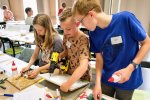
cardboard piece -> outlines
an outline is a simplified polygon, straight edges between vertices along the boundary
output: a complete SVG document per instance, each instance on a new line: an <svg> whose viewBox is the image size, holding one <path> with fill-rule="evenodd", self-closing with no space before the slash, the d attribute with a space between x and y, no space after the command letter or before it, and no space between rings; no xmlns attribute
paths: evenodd
<svg viewBox="0 0 150 100"><path fill-rule="evenodd" d="M61 84L67 81L70 77L70 75L64 74L63 75L57 74L49 76L51 75L48 73L45 74L41 74L40 76L41 76L48 81L53 83L54 84L59 85L57 86L61 86ZM79 80L73 84L70 88L69 91L73 91L84 86L88 85L89 83L90 82L83 80L85 81Z"/></svg>

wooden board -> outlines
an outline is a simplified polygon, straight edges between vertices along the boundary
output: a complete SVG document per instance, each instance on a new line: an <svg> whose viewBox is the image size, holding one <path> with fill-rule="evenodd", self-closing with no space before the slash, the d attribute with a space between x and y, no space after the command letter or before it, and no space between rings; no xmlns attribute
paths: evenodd
<svg viewBox="0 0 150 100"><path fill-rule="evenodd" d="M16 92L19 92L19 90L11 84L9 83L11 82L5 81L5 83L1 84L5 87L7 88L5 90L1 88L0 89L0 93L2 94L9 93L7 94L12 94ZM4 96L0 96L0 100L10 100L10 97ZM4 74L0 74L0 80L6 78L8 77Z"/></svg>
<svg viewBox="0 0 150 100"><path fill-rule="evenodd" d="M37 82L41 79L43 78L39 76L37 77L33 79L32 79L21 77L18 79L12 78L14 77L9 77L7 80L13 85L20 90L22 90L27 87L31 85L32 85Z"/></svg>

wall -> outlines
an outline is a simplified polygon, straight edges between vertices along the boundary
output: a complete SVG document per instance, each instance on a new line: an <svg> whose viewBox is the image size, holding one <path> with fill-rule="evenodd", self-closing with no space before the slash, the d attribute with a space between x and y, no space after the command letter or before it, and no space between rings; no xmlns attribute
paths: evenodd
<svg viewBox="0 0 150 100"><path fill-rule="evenodd" d="M56 24L56 0L37 0L37 3L38 13L44 13L50 16L53 24Z"/></svg>
<svg viewBox="0 0 150 100"><path fill-rule="evenodd" d="M2 5L7 5L9 10L11 10L14 16L15 20L24 20L24 14L23 10L24 12L23 5L23 0L15 0L15 3L14 0L0 0L0 7L4 6Z"/></svg>
<svg viewBox="0 0 150 100"><path fill-rule="evenodd" d="M44 13L48 15L50 15L50 1L52 0L37 0L37 5L38 13Z"/></svg>
<svg viewBox="0 0 150 100"><path fill-rule="evenodd" d="M65 2L67 7L72 7L74 0L59 0L59 5L58 3L59 6L58 7L60 8L62 3L64 3Z"/></svg>
<svg viewBox="0 0 150 100"><path fill-rule="evenodd" d="M0 8L4 5L9 5L8 0L0 0ZM9 6L8 7L9 9Z"/></svg>
<svg viewBox="0 0 150 100"><path fill-rule="evenodd" d="M15 0L15 3L14 0L9 0L9 2L10 8L14 15L15 20L24 20L24 13L23 4L23 0Z"/></svg>
<svg viewBox="0 0 150 100"><path fill-rule="evenodd" d="M56 0L50 0L50 16L52 20L52 23L55 24L56 24L56 15L57 17L56 8Z"/></svg>
<svg viewBox="0 0 150 100"><path fill-rule="evenodd" d="M124 11L125 10L133 12L140 21L141 22L143 26L146 31L147 33L149 29L150 31L149 27L150 29L150 8L149 3L150 5L150 0L135 0L137 1L133 0L121 0L121 2L120 11ZM148 33L149 34L150 36L150 33Z"/></svg>
<svg viewBox="0 0 150 100"><path fill-rule="evenodd" d="M3 22L4 16L3 15L3 11L0 7L0 22Z"/></svg>

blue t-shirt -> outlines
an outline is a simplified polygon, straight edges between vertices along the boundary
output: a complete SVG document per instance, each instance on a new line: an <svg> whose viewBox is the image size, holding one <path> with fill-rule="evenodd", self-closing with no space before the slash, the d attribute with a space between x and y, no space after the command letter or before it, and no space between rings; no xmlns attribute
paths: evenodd
<svg viewBox="0 0 150 100"><path fill-rule="evenodd" d="M90 39L90 50L93 52L98 53L102 53L103 58L104 62L102 79L103 80L101 81L110 86L119 88L127 90L131 90L136 88L140 86L142 83L143 82L141 69L140 64L138 68L134 70L129 80L129 81L126 82L122 84L116 83L112 83L108 82L108 80L114 72L126 67L130 64L135 57L139 49L139 41L142 41L146 39L146 33L143 28L141 24L138 20L132 13L124 11L125 12L122 12L115 14L112 15L112 20L108 27L102 29L98 27L93 31L91 31L89 35Z"/></svg>

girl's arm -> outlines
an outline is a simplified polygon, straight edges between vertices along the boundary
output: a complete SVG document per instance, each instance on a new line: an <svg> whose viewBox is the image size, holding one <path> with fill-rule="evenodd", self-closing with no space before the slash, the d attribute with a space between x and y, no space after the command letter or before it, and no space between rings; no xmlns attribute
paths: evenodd
<svg viewBox="0 0 150 100"><path fill-rule="evenodd" d="M37 45L36 47L29 62L28 65L29 69L38 57L40 50L40 49Z"/></svg>

